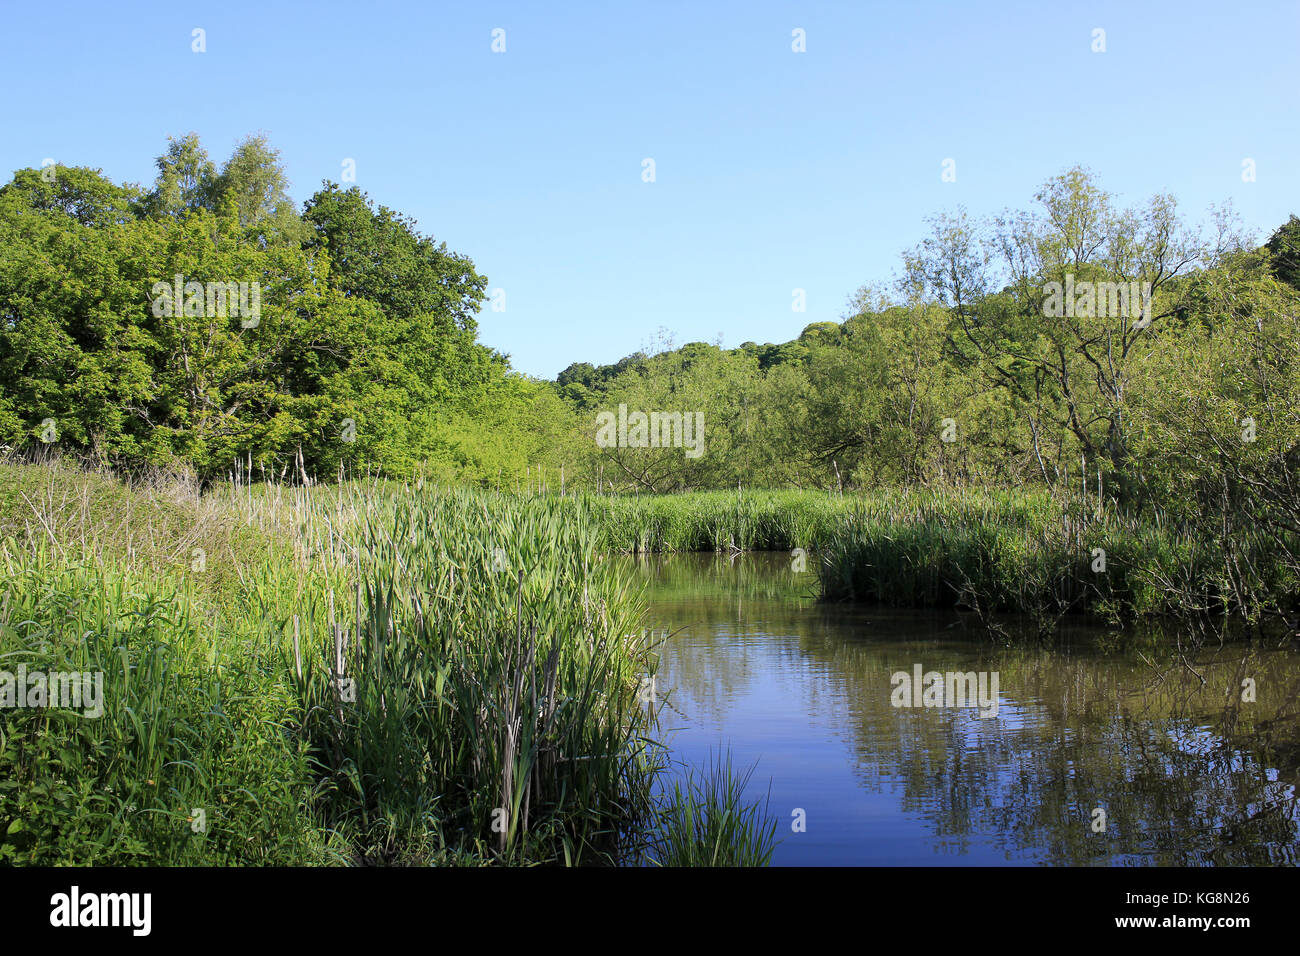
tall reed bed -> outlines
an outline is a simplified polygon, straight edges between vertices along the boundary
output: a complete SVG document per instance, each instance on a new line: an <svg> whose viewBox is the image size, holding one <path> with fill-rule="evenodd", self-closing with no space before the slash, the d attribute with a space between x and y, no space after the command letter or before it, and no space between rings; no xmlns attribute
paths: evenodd
<svg viewBox="0 0 1300 956"><path fill-rule="evenodd" d="M329 796L322 802L329 826L345 830L376 861L401 860L413 847L514 861L615 862L635 852L649 818L651 784L659 759L647 742L652 719L636 693L652 667L639 626L641 603L597 551L595 522L582 504L470 491L432 492L376 486L334 491L306 513L304 553L341 555L352 567L350 591L306 594L287 605L281 597L294 582L272 578L251 593L266 608L294 609L278 621L304 715L303 728Z"/></svg>
<svg viewBox="0 0 1300 956"><path fill-rule="evenodd" d="M899 606L962 606L985 613L1015 611L1046 622L1070 612L1091 611L1119 620L1184 611L1187 592L1174 592L1163 584L1172 575L1194 582L1202 606L1212 606L1219 592L1214 551L1190 536L1168 526L1109 512L1096 513L1040 492L968 490L936 492L915 491L853 498L843 520L821 544L817 564L822 594L826 599L859 601Z"/></svg>
<svg viewBox="0 0 1300 956"><path fill-rule="evenodd" d="M199 498L187 487L132 487L58 467L41 474L23 473L21 491L0 499L0 671L79 671L103 674L102 717L45 707L0 709L0 861L28 863L614 863L638 857L655 825L651 788L661 757L649 741L654 720L637 693L653 668L640 625L641 599L601 557L596 518L586 502L407 487L380 482L311 488L246 487Z"/></svg>
<svg viewBox="0 0 1300 956"><path fill-rule="evenodd" d="M630 553L683 551L786 550L809 547L826 538L845 512L844 499L830 496L823 491L701 491L675 495L593 496L590 500L602 526L601 545L609 551Z"/></svg>
<svg viewBox="0 0 1300 956"><path fill-rule="evenodd" d="M913 488L858 492L841 496L811 491L700 492L666 496L608 496L592 498L601 526L601 543L607 550L634 553L657 552L805 549L807 555L792 557L818 572L820 595L826 599L922 607L962 607L978 612L992 626L992 614L1023 614L1046 633L1067 613L1090 612L1116 623L1161 616L1191 623L1198 635L1268 620L1280 595L1294 595L1298 583L1284 560L1287 550L1255 527L1238 527L1207 534L1205 528L1173 520L1154 506L1140 515L1125 513L1081 493L1053 494L1041 489Z"/></svg>

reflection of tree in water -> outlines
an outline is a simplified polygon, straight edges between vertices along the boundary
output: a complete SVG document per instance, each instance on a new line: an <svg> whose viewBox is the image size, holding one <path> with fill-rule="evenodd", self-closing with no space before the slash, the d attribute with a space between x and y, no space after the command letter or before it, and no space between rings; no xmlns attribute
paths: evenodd
<svg viewBox="0 0 1300 956"><path fill-rule="evenodd" d="M851 631L843 615L814 605L800 606L745 598L738 609L735 600L718 604L714 598L691 599L670 605L654 603L649 620L656 631L678 633L663 649L659 677L660 692L671 694L670 705L705 721L722 725L735 702L754 692L757 680L779 680L783 696L813 713L828 718L845 708L844 695L833 667L807 653L804 645L809 639L831 643L842 642Z"/></svg>
<svg viewBox="0 0 1300 956"><path fill-rule="evenodd" d="M678 634L663 648L658 687L667 700L667 712L661 715L665 724L673 725L673 709L684 710L698 718L722 724L730 705L750 692L756 679L763 673L793 674L810 666L795 636L786 641L756 640L771 634L799 635L807 615L800 607L813 608L811 575L791 573L789 555L758 553L725 558L712 554L618 556L632 581L645 584L652 607L646 625L658 635L666 632ZM762 607L766 623L760 626L752 622L754 607ZM726 648L725 656L719 653L719 645Z"/></svg>
<svg viewBox="0 0 1300 956"><path fill-rule="evenodd" d="M1300 661L1295 654L1226 647L1204 655L1194 666L1206 683L1186 668L1168 671L1157 681L1151 668L1128 660L1082 658L1044 649L988 650L983 661L942 659L932 641L882 647L871 643L807 640L804 649L830 664L851 698L863 702L853 716L862 777L871 789L900 789L903 809L929 821L941 852L958 854L994 833L1010 859L1036 858L1054 864L1143 862L1170 865L1296 863L1300 813L1297 806ZM892 671L910 668L911 661L921 661L928 670L999 670L1003 704L996 718L981 719L974 710L891 708L886 692ZM1241 676L1253 676L1260 691L1255 704L1240 701ZM1106 832L1094 834L1091 824L1096 806L1106 810Z"/></svg>
<svg viewBox="0 0 1300 956"><path fill-rule="evenodd" d="M1002 648L952 627L954 615L817 605L811 600L809 576L791 574L787 555L679 556L627 560L631 578L645 583L652 610L648 625L658 629L693 628L670 644L662 673L692 715L724 724L734 702L755 691L755 681L777 679L786 702L836 726L846 727L862 784L870 790L897 793L904 811L925 821L934 834L936 852L954 856L993 839L1010 859L1064 864L1151 863L1170 865L1297 863L1300 826L1300 654L1235 645L1205 650L1185 663L1166 664L1154 639L1142 648L1148 662L1111 648L1098 651L1096 632L1079 629L1063 646ZM998 717L981 719L976 710L896 709L890 705L891 675L917 663L926 670L999 671L1001 702ZM1256 681L1257 702L1242 703L1240 685L1247 676ZM1105 833L1092 832L1095 807L1107 812Z"/></svg>

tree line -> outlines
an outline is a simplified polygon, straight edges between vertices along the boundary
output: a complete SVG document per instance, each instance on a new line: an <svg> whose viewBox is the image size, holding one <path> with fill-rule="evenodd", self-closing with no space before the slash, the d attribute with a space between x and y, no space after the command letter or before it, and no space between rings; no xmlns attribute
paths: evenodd
<svg viewBox="0 0 1300 956"><path fill-rule="evenodd" d="M48 445L123 469L178 466L214 479L239 466L291 481L333 477L341 469L494 486L566 487L642 492L763 486L847 490L885 485L1026 484L1082 489L1118 506L1193 512L1225 496L1296 499L1289 484L1300 442L1300 221L1293 217L1257 247L1228 209L1213 209L1203 226L1188 226L1172 195L1121 208L1085 169L1072 168L1044 183L1028 208L978 220L961 209L931 218L925 239L903 254L894 283L858 289L842 322L815 322L789 343L664 346L602 366L575 361L552 382L517 374L506 356L479 343L475 319L488 283L472 261L421 233L413 220L329 181L298 209L277 153L261 135L247 138L219 169L193 134L168 143L151 187L114 184L94 169L62 166L22 170L0 192L0 444L21 452ZM702 452L596 440L597 428L623 406L634 413L689 414L701 423ZM211 314L211 293L159 310L153 289L217 283L258 282L260 315Z"/></svg>
<svg viewBox="0 0 1300 956"><path fill-rule="evenodd" d="M327 182L299 209L286 193L288 182L277 153L261 135L247 138L218 170L195 135L169 143L151 188L115 184L93 168L60 166L22 170L0 192L0 444L19 454L48 446L129 472L158 467L187 469L206 479L224 475L238 463L286 480L333 475L341 465L409 476L418 466L467 481L522 470L546 448L545 430L534 429L536 404L552 417L561 404L551 389L511 372L507 358L477 342L475 318L487 284L471 261L418 232L415 222L369 200L361 191ZM255 282L259 314L252 318L213 308L210 289ZM159 309L158 294L166 284L209 291Z"/></svg>

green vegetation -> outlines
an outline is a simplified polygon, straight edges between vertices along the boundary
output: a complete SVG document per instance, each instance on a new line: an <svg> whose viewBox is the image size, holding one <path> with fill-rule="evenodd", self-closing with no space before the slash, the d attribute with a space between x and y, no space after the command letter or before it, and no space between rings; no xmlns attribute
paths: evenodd
<svg viewBox="0 0 1300 956"><path fill-rule="evenodd" d="M844 502L822 492L784 491L722 492L718 491L660 495L623 495L593 496L590 501L602 524L602 543L608 551L627 552L791 550L800 547L807 548L827 539L844 514Z"/></svg>
<svg viewBox="0 0 1300 956"><path fill-rule="evenodd" d="M512 491L610 494L607 546L615 550L781 548L832 538L836 496L1018 488L1042 498L1039 557L1011 565L1033 579L1013 588L1008 567L986 595L993 606L1057 604L1181 608L1300 627L1293 586L1300 567L1300 293L1295 216L1258 247L1227 209L1213 210L1208 228L1189 228L1170 195L1122 209L1083 168L1070 169L1042 184L1031 208L980 221L960 209L931 219L928 237L906 253L895 285L859 289L842 323L816 322L787 344L656 346L605 366L576 361L550 383L512 373L507 358L477 343L475 318L488 284L471 261L420 233L412 220L329 182L296 209L276 152L261 136L244 140L218 170L193 134L169 144L151 187L113 184L89 168L23 169L0 192L0 444L26 457L50 449L140 475L159 468L194 475L204 484L232 478L308 484L344 473ZM1093 498L1114 565L1165 576L1152 596L1132 581L1112 581L1087 599L1079 534L1048 532L1046 513L1074 509L1073 498ZM597 417L623 407L702 421L699 448L597 444ZM1011 546L973 543L975 531L955 530L914 545L956 550L924 561L908 600L945 600L961 569ZM874 554L879 516L857 520L857 544L840 535L828 594L865 597L890 556ZM258 282L261 310L255 322L206 302L211 283ZM650 496L719 490L683 505Z"/></svg>
<svg viewBox="0 0 1300 956"><path fill-rule="evenodd" d="M639 854L653 830L652 783L661 764L646 742L653 725L635 694L642 675L653 672L638 633L641 604L597 551L595 522L579 504L467 491L420 491L386 483L305 489L274 487L201 498L182 482L136 490L61 467L0 466L5 480L0 513L5 531L0 569L0 670L103 672L103 717L46 707L5 708L0 717L0 858L20 863L288 864L308 862L617 862ZM180 566L174 536L148 533L158 516L198 528Z"/></svg>
<svg viewBox="0 0 1300 956"><path fill-rule="evenodd" d="M522 474L548 432L533 425L562 404L551 390L509 373L505 358L475 342L475 315L487 283L469 260L418 234L412 223L352 190L327 183L298 211L283 193L287 182L274 150L256 136L240 145L219 173L193 135L170 144L152 189L111 184L95 170L63 166L19 171L0 191L0 445L22 450L50 446L124 470L187 469L205 481L227 476L236 460L267 477L334 475L340 464L403 476L419 465L429 474L477 480ZM238 282L250 287L240 300L255 316L233 310L235 295L215 294Z"/></svg>
<svg viewBox="0 0 1300 956"><path fill-rule="evenodd" d="M0 577L0 669L10 672L103 672L102 717L95 719L61 708L4 709L0 722L0 862L36 865L301 864L336 859L343 848L325 829L310 825L311 757L303 742L281 731L297 703L278 670L276 651L253 616L212 614L174 581L158 582L151 574L55 559L46 551L21 556L6 548Z"/></svg>
<svg viewBox="0 0 1300 956"><path fill-rule="evenodd" d="M687 768L684 780L674 781L672 796L663 812L656 845L651 851L650 859L653 865L723 867L763 866L769 863L776 845L776 820L768 816L767 805L745 804L743 794L755 769L751 767L741 773L733 769L730 752L713 758L704 769Z"/></svg>
<svg viewBox="0 0 1300 956"><path fill-rule="evenodd" d="M651 796L660 765L636 690L653 665L638 634L642 603L604 558L612 552L802 550L825 598L972 609L996 630L1000 613L1028 613L1044 634L1078 610L1125 622L1172 613L1210 630L1300 628L1300 220L1293 217L1260 247L1219 210L1208 233L1186 228L1170 196L1123 210L1080 168L1045 182L1032 209L978 222L961 210L935 218L891 289L861 288L842 323L813 322L791 343L662 346L604 366L575 362L550 383L520 375L475 336L488 278L398 213L329 182L297 209L275 151L261 136L245 140L218 170L193 134L169 144L152 186L119 185L82 166L21 170L0 192L0 452L0 602L0 669L103 671L108 710L96 721L54 708L5 708L0 722L0 860L28 863L569 862L764 862L772 853L764 821L735 803L745 781L720 764L675 791L667 812ZM702 421L699 447L597 443L596 421L621 407Z"/></svg>
<svg viewBox="0 0 1300 956"><path fill-rule="evenodd" d="M331 828L360 825L367 845L393 854L436 825L442 841L459 849L511 861L613 862L625 857L647 818L649 785L656 766L641 741L652 727L634 692L650 666L637 635L640 607L598 555L591 519L551 501L464 491L423 495L372 487L322 505L316 548L338 533L357 557L359 617L332 630L320 612L302 633L302 675L295 680L309 718L305 731L337 796L328 807ZM355 704L341 703L332 679L339 659L356 688Z"/></svg>
<svg viewBox="0 0 1300 956"><path fill-rule="evenodd" d="M993 614L1026 614L1047 634L1066 613L1087 611L1121 625L1145 617L1183 613L1190 598L1200 610L1237 610L1218 575L1224 571L1215 552L1164 524L1147 524L1115 512L1094 513L1039 493L974 491L924 492L856 500L847 519L824 544L819 563L822 592L827 598L916 607L958 607L977 612L994 625Z"/></svg>
<svg viewBox="0 0 1300 956"><path fill-rule="evenodd" d="M790 560L816 574L822 598L915 607L957 607L979 613L993 627L994 615L1026 614L1047 634L1066 613L1086 612L1116 624L1163 616L1260 623L1258 594L1278 595L1278 607L1291 613L1300 582L1296 567L1280 559L1270 537L1244 528L1226 545L1221 534L1206 536L1198 523L1156 509L1142 516L1091 497L1054 495L1045 490L931 489L915 488L833 495L812 491L695 492L672 495L601 496L588 499L601 527L600 540L605 550L627 552L775 550L792 552Z"/></svg>

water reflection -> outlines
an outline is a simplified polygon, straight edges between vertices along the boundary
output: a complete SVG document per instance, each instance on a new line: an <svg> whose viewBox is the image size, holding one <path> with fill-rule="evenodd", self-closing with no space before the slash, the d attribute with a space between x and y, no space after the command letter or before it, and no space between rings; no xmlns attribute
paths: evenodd
<svg viewBox="0 0 1300 956"><path fill-rule="evenodd" d="M812 575L792 573L788 555L662 556L626 560L629 573L647 585L651 626L678 633L663 643L659 687L662 725L676 758L701 764L713 748L730 745L739 764L759 761L751 788L758 799L771 790L771 810L781 818L777 864L1294 865L1297 861L1297 780L1300 776L1300 655L1292 650L1241 644L1209 647L1181 659L1156 635L1120 652L1113 634L1076 626L1051 645L999 646L952 614L822 606L814 602ZM892 675L920 664L925 671L998 673L1000 694L996 717L972 708L901 708L891 705ZM790 832L794 809L806 811L807 832Z"/></svg>

